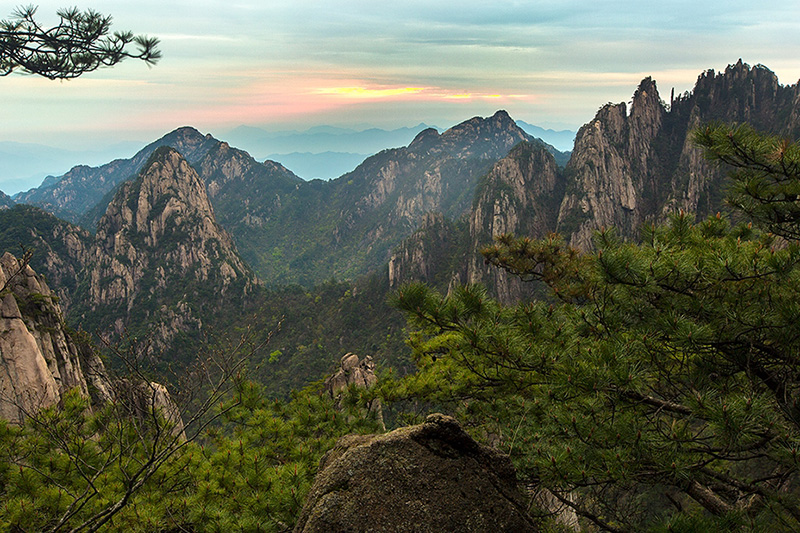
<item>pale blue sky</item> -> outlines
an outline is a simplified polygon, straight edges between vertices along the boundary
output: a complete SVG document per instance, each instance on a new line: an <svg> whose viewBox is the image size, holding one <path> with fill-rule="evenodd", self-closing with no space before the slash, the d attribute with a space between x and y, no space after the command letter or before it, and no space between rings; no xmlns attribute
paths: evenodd
<svg viewBox="0 0 800 533"><path fill-rule="evenodd" d="M388 128L427 122L444 128L471 117L505 109L515 118L545 127L578 129L606 102L628 101L642 77L653 75L665 99L673 86L678 93L691 88L700 72L710 68L718 70L739 59L771 68L785 85L800 79L800 1L775 0L760 8L752 1L503 1L438 2L434 0L375 1L168 1L139 0L78 3L79 9L91 8L114 16L114 28L160 37L164 59L153 69L133 60L65 83L29 76L13 75L0 80L0 98L5 103L1 139L77 148L123 140L149 141L179 126L190 125L215 134L244 123L273 129L299 129L320 124L345 125L370 124ZM39 1L39 18L54 23L56 9L71 2ZM16 6L9 3L0 16L7 17Z"/></svg>

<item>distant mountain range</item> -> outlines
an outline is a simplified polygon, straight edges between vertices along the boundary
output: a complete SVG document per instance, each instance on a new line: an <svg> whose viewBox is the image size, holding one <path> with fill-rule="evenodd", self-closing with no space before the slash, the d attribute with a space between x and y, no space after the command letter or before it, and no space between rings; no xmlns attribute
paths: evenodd
<svg viewBox="0 0 800 533"><path fill-rule="evenodd" d="M77 164L98 165L120 157L129 157L141 148L141 144L134 142L124 142L93 150L69 150L38 144L11 142L0 142L0 190L10 195L39 186L48 175L62 175Z"/></svg>
<svg viewBox="0 0 800 533"><path fill-rule="evenodd" d="M562 152L570 152L573 148L576 135L576 131L566 130L559 130L545 129L535 125L530 124L521 120L516 121L518 126L531 136L538 138L544 141Z"/></svg>
<svg viewBox="0 0 800 533"><path fill-rule="evenodd" d="M316 178L332 179L351 171L369 156L386 149L407 146L417 134L431 126L421 123L416 126L387 130L371 128L357 130L327 126L318 126L302 132L292 131L271 132L253 126L240 126L222 135L227 142L251 154L257 160L269 159L280 163L297 175L307 180ZM522 121L517 121L517 125L528 134L542 140L563 152L571 151L576 132L567 130L556 131L539 127ZM442 129L433 126L438 132Z"/></svg>
<svg viewBox="0 0 800 533"><path fill-rule="evenodd" d="M278 162L305 180L335 178L353 170L369 156L386 149L407 146L417 134L431 126L421 123L416 126L387 130L377 128L351 129L328 126L317 126L304 131L286 131L272 132L256 127L243 125L220 135L225 141L246 151L259 161L270 160ZM33 188L51 185L76 165L95 166L120 158L126 158L142 149L142 143L129 141L94 150L68 150L34 143L0 142L0 191L12 196ZM563 152L571 151L576 132L567 130L557 131L543 128L518 120L519 127L529 134L544 141Z"/></svg>

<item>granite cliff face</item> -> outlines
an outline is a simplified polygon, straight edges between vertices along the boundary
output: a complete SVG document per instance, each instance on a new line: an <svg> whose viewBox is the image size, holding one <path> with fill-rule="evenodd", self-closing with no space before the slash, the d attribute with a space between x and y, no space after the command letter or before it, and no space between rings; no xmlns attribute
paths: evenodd
<svg viewBox="0 0 800 533"><path fill-rule="evenodd" d="M35 273L32 268L7 252L0 259L0 348L0 417L16 423L41 408L57 404L65 393L76 388L84 396L107 400L111 398L111 389L102 361L90 352L81 352L64 329L63 319L56 295L50 290L43 278Z"/></svg>
<svg viewBox="0 0 800 533"><path fill-rule="evenodd" d="M757 129L793 137L800 133L800 89L798 85L781 86L773 72L761 66L751 67L741 61L722 72L707 71L700 76L692 92L673 97L669 105L662 101L654 80L646 78L636 90L630 110L624 103L604 106L592 121L579 130L571 158L566 168L567 191L560 205L557 228L575 246L586 249L590 248L592 232L603 227L616 227L623 237L635 238L642 222L662 220L668 213L682 209L696 214L700 218L724 209L724 171L707 163L702 154L692 143L691 132L703 124L714 121L733 122L748 122Z"/></svg>
<svg viewBox="0 0 800 533"><path fill-rule="evenodd" d="M510 233L540 238L559 231L571 245L588 250L595 230L614 226L623 238L635 239L643 223L660 221L680 208L701 218L724 209L725 170L711 166L692 142L691 131L710 121L748 122L758 129L791 137L800 135L800 86L781 86L773 73L762 66L751 67L740 61L721 72L708 71L700 75L693 91L663 102L653 78L644 79L634 93L630 107L624 103L603 105L593 120L578 131L572 156L564 169L559 169L550 153L535 144L522 143L489 168L476 190L469 216L468 246L458 245L450 254L434 258L431 249L442 250L447 239L461 243L464 239L446 219L459 214L445 211L445 219L436 225L426 225L396 248L390 260L390 281L393 286L414 278L446 288L441 270L445 269L454 280L485 283L503 302L512 302L531 294L529 286L497 269L485 267L478 251L496 235ZM423 132L415 143L425 145L434 141L436 134ZM466 274L454 266L459 260L468 265Z"/></svg>
<svg viewBox="0 0 800 533"><path fill-rule="evenodd" d="M195 171L177 151L167 146L155 151L137 179L123 184L99 222L87 269L84 319L92 317L95 325L107 329L112 318L117 334L130 325L133 316L141 325L145 322L163 344L181 331L202 328L202 315L226 298L241 301L258 282L237 254L232 238L218 226L204 185Z"/></svg>
<svg viewBox="0 0 800 533"><path fill-rule="evenodd" d="M653 186L650 152L652 143L660 129L665 111L653 80L647 77L635 92L629 115L625 103L603 106L593 121L579 129L572 156L565 170L571 178L570 191L563 197L558 217L558 229L569 236L572 244L584 248L590 247L592 232L600 227L618 227L627 235L636 229L648 214L642 198Z"/></svg>
<svg viewBox="0 0 800 533"><path fill-rule="evenodd" d="M469 250L466 282L481 283L492 287L499 300L511 303L530 292L518 278L508 275L505 271L485 265L479 251L493 240L493 236L505 234L525 235L534 238L542 238L552 232L556 224L558 202L564 192L563 176L551 154L543 148L529 143L522 143L494 165L478 189L469 219Z"/></svg>

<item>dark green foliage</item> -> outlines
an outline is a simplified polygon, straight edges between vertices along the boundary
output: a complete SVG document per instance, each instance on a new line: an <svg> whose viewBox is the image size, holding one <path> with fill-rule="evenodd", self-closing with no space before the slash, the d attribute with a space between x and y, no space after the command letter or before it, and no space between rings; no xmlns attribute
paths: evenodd
<svg viewBox="0 0 800 533"><path fill-rule="evenodd" d="M404 320L401 314L385 302L389 292L386 270L352 283L330 281L311 289L294 286L265 290L253 307L254 324L253 329L265 335L281 322L281 326L270 339L269 349L259 353L249 364L255 378L263 384L269 394L283 396L291 390L300 388L309 382L332 374L336 369L342 356L351 351L361 356L371 355L380 367L392 367L404 374L411 370L412 365L407 356L403 331Z"/></svg>
<svg viewBox="0 0 800 533"><path fill-rule="evenodd" d="M709 157L734 168L731 174L733 181L730 193L730 203L764 228L778 235L795 240L800 239L800 204L798 200L800 192L800 147L780 137L761 135L746 123L735 127L723 125L709 126L696 132L695 141L707 150Z"/></svg>
<svg viewBox="0 0 800 533"><path fill-rule="evenodd" d="M110 405L92 415L85 400L76 394L68 395L62 408L47 409L32 417L24 427L14 427L0 421L0 528L4 531L39 531L106 530L142 532L181 530L200 532L229 531L285 531L292 528L322 455L344 434L378 432L379 424L364 413L355 400L344 402L345 409L337 412L330 397L313 388L294 394L290 401L268 401L253 384L244 384L220 408L225 414L223 425L204 433L194 442L159 438L157 424L120 415L119 406ZM141 470L150 467L153 458L165 455L155 471L141 483ZM109 510L122 503L113 515Z"/></svg>
<svg viewBox="0 0 800 533"><path fill-rule="evenodd" d="M91 238L87 232L46 212L40 208L27 205L16 205L8 209L0 209L0 255L7 252L20 257L23 249L33 251L30 265L35 271L46 276L53 289L64 289L70 293L74 291L77 285L77 274L83 267L83 255L89 246Z"/></svg>

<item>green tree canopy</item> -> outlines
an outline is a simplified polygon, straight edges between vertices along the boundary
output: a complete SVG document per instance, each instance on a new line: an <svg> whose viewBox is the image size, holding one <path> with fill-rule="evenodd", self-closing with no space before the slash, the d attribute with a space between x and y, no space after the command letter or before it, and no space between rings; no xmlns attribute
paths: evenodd
<svg viewBox="0 0 800 533"><path fill-rule="evenodd" d="M697 139L711 157L735 166L731 201L754 221L732 225L718 215L697 224L684 212L672 216L667 224L643 227L640 244L623 242L610 230L596 235L594 252L579 253L554 236L541 242L505 235L483 252L489 263L550 287L550 300L503 307L478 287L461 287L445 297L421 285L406 286L394 299L417 327L410 340L420 372L386 388L389 397L422 399L449 407L478 433L508 451L524 480L553 496L599 529L610 531L678 530L689 531L725 530L796 531L800 526L799 470L800 424L800 230L795 190L800 186L800 151L795 144L757 134L747 127L714 126L698 133Z"/></svg>
<svg viewBox="0 0 800 533"><path fill-rule="evenodd" d="M102 67L115 65L126 58L140 59L153 65L161 56L158 46L159 42L157 38L138 35L128 31L110 33L112 19L93 10L81 11L76 8L58 10L59 23L51 28L44 27L35 19L36 7L28 6L16 10L10 19L0 21L0 75L4 76L16 71L40 75L50 79L71 79ZM130 50L131 45L135 46L135 51Z"/></svg>

